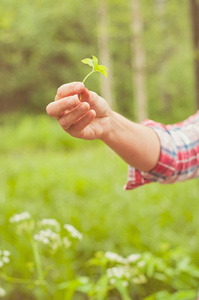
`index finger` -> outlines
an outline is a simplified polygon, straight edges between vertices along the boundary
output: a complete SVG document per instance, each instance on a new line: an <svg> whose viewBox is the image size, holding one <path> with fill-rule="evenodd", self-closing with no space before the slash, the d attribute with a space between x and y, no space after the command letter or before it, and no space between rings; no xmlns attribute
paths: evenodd
<svg viewBox="0 0 199 300"><path fill-rule="evenodd" d="M78 94L81 94L85 88L84 84L81 82L74 82L66 84L65 84L59 87L57 91L56 98L55 96L55 101L62 99L62 98Z"/></svg>

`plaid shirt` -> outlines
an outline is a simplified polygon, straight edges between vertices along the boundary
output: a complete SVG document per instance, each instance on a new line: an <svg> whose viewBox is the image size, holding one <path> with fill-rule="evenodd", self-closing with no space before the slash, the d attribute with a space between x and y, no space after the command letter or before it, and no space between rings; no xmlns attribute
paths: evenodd
<svg viewBox="0 0 199 300"><path fill-rule="evenodd" d="M165 184L188 180L199 176L199 110L197 113L191 116L183 122L172 125L165 125L149 120L144 121L143 124L152 128L155 130L160 140L161 146L161 151L159 160L154 169L148 172L144 172L137 170L131 166L129 166L128 175L128 180L124 188L126 190L130 190L148 183L157 182Z"/></svg>

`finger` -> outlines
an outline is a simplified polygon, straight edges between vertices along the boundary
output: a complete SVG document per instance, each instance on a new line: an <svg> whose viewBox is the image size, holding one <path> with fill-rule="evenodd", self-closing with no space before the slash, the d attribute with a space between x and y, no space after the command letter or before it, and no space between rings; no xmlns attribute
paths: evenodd
<svg viewBox="0 0 199 300"><path fill-rule="evenodd" d="M61 126L64 130L67 130L75 123L81 118L85 115L85 114L90 108L89 104L85 102L86 103L82 103L71 111L72 112L67 113L60 117L59 122Z"/></svg>
<svg viewBox="0 0 199 300"><path fill-rule="evenodd" d="M50 103L46 108L47 113L52 117L57 119L58 118L66 111L69 110L69 111L75 107L80 104L80 102L77 96L74 96L70 97L64 98L55 102Z"/></svg>
<svg viewBox="0 0 199 300"><path fill-rule="evenodd" d="M96 116L96 112L93 110L89 110L85 115L74 124L71 126L68 132L72 135L78 137L78 132L81 133L84 129L86 127L94 120Z"/></svg>
<svg viewBox="0 0 199 300"><path fill-rule="evenodd" d="M85 88L82 93L81 96L81 101L84 102L84 101L89 103L91 108L94 108L97 104L98 106L99 101L99 97L100 99L99 95L94 92L92 92Z"/></svg>
<svg viewBox="0 0 199 300"><path fill-rule="evenodd" d="M77 94L81 94L85 88L84 84L81 82L74 82L66 84L65 84L59 87L57 91L57 95L55 97L55 101L56 101L64 97L72 96L73 95Z"/></svg>

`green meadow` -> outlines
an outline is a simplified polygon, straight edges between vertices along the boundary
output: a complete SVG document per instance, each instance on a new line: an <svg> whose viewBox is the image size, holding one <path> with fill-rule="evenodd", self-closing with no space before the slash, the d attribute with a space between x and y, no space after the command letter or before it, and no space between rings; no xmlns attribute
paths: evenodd
<svg viewBox="0 0 199 300"><path fill-rule="evenodd" d="M127 165L113 152L99 141L82 141L71 138L60 128L56 122L47 116L23 116L19 115L11 116L7 115L1 119L0 134L0 229L1 235L0 248L11 251L10 263L4 266L0 273L0 284L7 292L6 299L146 299L196 299L199 270L196 266L199 262L198 248L199 226L198 179L171 185L162 185L154 183L131 191L124 191L123 187L127 178ZM103 260L90 265L88 262L97 255L109 251L125 257L133 253L150 254L154 257L160 257L168 262L165 254L172 253L169 262L175 257L176 263L184 264L178 272L180 283L173 286L172 276L169 280L152 278L156 271L155 262L150 274L145 269L146 282L134 284L129 283L123 292L116 286L104 285L104 294L100 296L96 293L97 288L92 288L88 285L82 290L75 286L69 294L67 287L59 291L57 284L75 279L81 276L95 282L107 272ZM50 284L46 291L42 291L41 286L35 282L27 284L17 282L16 278L26 278L33 279L37 278L37 269L33 257L31 246L24 231L19 228L18 224L10 224L9 220L13 215L28 211L35 223L44 218L56 219L61 224L72 224L83 236L83 240L74 242L72 246L65 250L59 250L55 253L50 253L38 245L45 280ZM183 291L187 293L175 298L169 298L169 292L174 295ZM52 269L48 270L49 265Z"/></svg>

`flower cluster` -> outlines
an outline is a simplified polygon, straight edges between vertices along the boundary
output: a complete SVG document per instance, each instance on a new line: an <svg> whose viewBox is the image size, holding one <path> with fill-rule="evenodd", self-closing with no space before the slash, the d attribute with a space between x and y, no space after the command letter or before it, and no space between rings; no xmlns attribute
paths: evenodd
<svg viewBox="0 0 199 300"><path fill-rule="evenodd" d="M42 227L46 228L39 231L39 232L34 235L34 239L44 244L49 246L52 250L56 250L62 245L63 245L67 248L69 248L72 244L72 243L66 235L62 236L61 229L61 224L55 219L45 218L47 219L42 219L40 223ZM72 225L66 224L62 227L67 230L71 238L82 239L82 234L75 228Z"/></svg>
<svg viewBox="0 0 199 300"><path fill-rule="evenodd" d="M113 252L107 251L109 252L105 252L105 257L111 262L124 263L125 261L125 259L121 256Z"/></svg>
<svg viewBox="0 0 199 300"><path fill-rule="evenodd" d="M58 231L60 231L61 227L60 228L60 223L55 219L50 218L46 218L41 220L41 225L45 226L49 226L53 227Z"/></svg>
<svg viewBox="0 0 199 300"><path fill-rule="evenodd" d="M10 251L6 250L0 250L0 268L4 266L4 264L6 264L10 263Z"/></svg>
<svg viewBox="0 0 199 300"><path fill-rule="evenodd" d="M137 253L133 254L130 255L125 258L123 256L119 255L116 253L108 251L104 253L104 256L107 260L107 264L113 266L108 268L107 268L106 272L109 279L110 285L114 285L116 280L120 280L123 286L128 286L129 282L132 282L136 284L141 284L146 282L146 278L139 269L143 266L143 262L144 263L141 259L141 254Z"/></svg>
<svg viewBox="0 0 199 300"><path fill-rule="evenodd" d="M109 278L115 277L118 278L125 278L127 279L131 277L131 275L127 268L126 268L123 266L119 266L115 267L107 269L107 274Z"/></svg>
<svg viewBox="0 0 199 300"><path fill-rule="evenodd" d="M59 247L61 242L60 239L60 235L48 228L49 229L44 230L40 230L39 233L34 235L34 239L43 243L44 244L49 244L53 250L55 250Z"/></svg>
<svg viewBox="0 0 199 300"><path fill-rule="evenodd" d="M111 262L115 262L123 264L127 264L136 262L137 261L141 258L141 255L139 254L132 254L125 258L120 255L117 254L113 252L107 251L109 252L105 252L105 257Z"/></svg>
<svg viewBox="0 0 199 300"><path fill-rule="evenodd" d="M72 244L70 238L77 239L81 240L83 237L81 233L73 226L69 224L65 224L63 227L68 233L68 235L64 235L62 238L61 229L61 225L56 219L50 218L44 218L38 223L40 228L39 227L40 231L38 233L36 232L33 236L34 240L41 242L41 243L49 246L52 250L56 250L57 248L63 244L66 248L69 248ZM29 212L21 212L23 213L13 215L10 219L9 218L10 223L20 223L18 227L18 229L23 230L25 230L29 229L29 234L31 230L32 234L37 228L35 223L33 222L28 225L22 221L24 221L31 220L31 216Z"/></svg>
<svg viewBox="0 0 199 300"><path fill-rule="evenodd" d="M10 219L9 218L10 223L17 223L22 221L27 220L31 218L31 216L29 212L21 212L23 213L13 215Z"/></svg>
<svg viewBox="0 0 199 300"><path fill-rule="evenodd" d="M65 223L64 228L70 233L71 237L76 238L80 240L83 238L82 234L75 228L71 225L70 224L66 224Z"/></svg>

